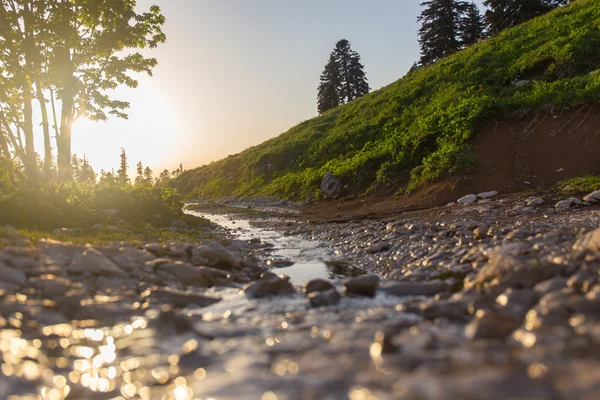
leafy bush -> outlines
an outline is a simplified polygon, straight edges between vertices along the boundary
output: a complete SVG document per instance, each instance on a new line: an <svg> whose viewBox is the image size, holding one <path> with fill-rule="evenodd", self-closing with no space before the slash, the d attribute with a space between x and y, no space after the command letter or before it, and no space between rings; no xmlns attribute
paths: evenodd
<svg viewBox="0 0 600 400"><path fill-rule="evenodd" d="M313 195L326 171L330 171L343 179L348 191L357 192L364 190L374 183L410 179L409 188L413 188L451 173L465 173L473 168L474 159L469 154L469 142L476 128L484 121L520 110L537 108L547 104L570 105L597 100L600 96L600 73L589 73L600 67L600 8L597 0L582 0L511 29L425 68L415 71L386 87L297 125L278 137L217 162L184 173L172 183L182 192L194 197L253 196L272 196L291 199L302 199ZM519 80L530 80L528 84L517 87L512 83Z"/></svg>
<svg viewBox="0 0 600 400"><path fill-rule="evenodd" d="M87 227L97 223L109 223L119 219L138 224L148 223L157 227L168 226L174 220L182 216L182 198L175 189L154 187L147 185L124 186L88 183L79 183L72 181L64 183L48 183L36 190L19 187L12 190L0 192L0 225L7 224L28 228L51 229L62 227ZM118 209L118 215L111 218L107 210Z"/></svg>

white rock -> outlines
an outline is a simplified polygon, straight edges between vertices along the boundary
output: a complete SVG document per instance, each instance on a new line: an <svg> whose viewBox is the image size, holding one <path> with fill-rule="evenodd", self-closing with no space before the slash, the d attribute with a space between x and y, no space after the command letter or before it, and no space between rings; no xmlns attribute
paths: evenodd
<svg viewBox="0 0 600 400"><path fill-rule="evenodd" d="M458 199L457 202L459 204L469 204L475 202L477 199L477 195L473 194L469 194Z"/></svg>
<svg viewBox="0 0 600 400"><path fill-rule="evenodd" d="M477 197L481 198L482 199L487 199L495 196L498 195L498 191L490 191L486 192L483 192L478 194Z"/></svg>
<svg viewBox="0 0 600 400"><path fill-rule="evenodd" d="M73 262L67 269L68 272L72 274L82 274L87 273L98 276L120 276L124 277L128 275L114 263L97 250L92 248L90 248L83 253L76 256L75 260Z"/></svg>
<svg viewBox="0 0 600 400"><path fill-rule="evenodd" d="M531 198L527 199L526 204L528 206L533 206L540 205L544 203L544 200L540 197L529 197Z"/></svg>
<svg viewBox="0 0 600 400"><path fill-rule="evenodd" d="M562 172L565 170L563 168L560 168L555 172L560 173L558 172Z"/></svg>

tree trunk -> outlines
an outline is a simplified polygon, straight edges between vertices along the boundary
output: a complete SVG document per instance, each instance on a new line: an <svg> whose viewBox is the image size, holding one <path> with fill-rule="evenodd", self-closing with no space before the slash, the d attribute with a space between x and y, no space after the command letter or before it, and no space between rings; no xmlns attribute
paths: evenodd
<svg viewBox="0 0 600 400"><path fill-rule="evenodd" d="M59 178L61 181L72 179L71 152L71 143L72 121L73 117L72 102L67 99L63 99L61 114L61 119L60 134L57 138L57 159Z"/></svg>
<svg viewBox="0 0 600 400"><path fill-rule="evenodd" d="M63 48L61 51L61 59L60 63L64 69L64 87L62 95L61 119L60 134L57 138L57 159L59 178L61 181L72 179L71 153L71 136L74 110L73 109L76 90L74 82L73 69L71 57L69 48Z"/></svg>
<svg viewBox="0 0 600 400"><path fill-rule="evenodd" d="M24 102L23 112L24 124L23 129L25 140L25 158L24 162L28 180L29 187L36 187L38 183L38 173L34 145L32 110L31 98L26 95Z"/></svg>
<svg viewBox="0 0 600 400"><path fill-rule="evenodd" d="M37 81L35 82L36 88L36 93L38 102L39 102L42 120L42 124L44 137L44 179L47 181L51 179L52 173L52 151L50 137L50 132L47 108L46 106L46 102L41 89L41 85Z"/></svg>

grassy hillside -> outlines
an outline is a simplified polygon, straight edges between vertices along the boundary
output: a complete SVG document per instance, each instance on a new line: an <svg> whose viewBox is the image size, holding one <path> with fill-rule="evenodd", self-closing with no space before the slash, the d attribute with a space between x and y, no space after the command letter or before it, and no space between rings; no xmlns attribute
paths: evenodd
<svg viewBox="0 0 600 400"><path fill-rule="evenodd" d="M582 0L519 26L440 61L434 65L411 73L388 86L292 128L278 137L217 162L186 172L174 183L182 192L196 196L272 196L289 199L303 199L317 194L321 179L327 170L344 179L346 193L360 193L379 185L390 184L401 189L411 189L449 174L462 174L476 167L468 142L481 122L513 112L534 109L548 105L569 105L600 99L600 71L594 72L600 68L600 0ZM532 82L516 87L513 82L526 79Z"/></svg>

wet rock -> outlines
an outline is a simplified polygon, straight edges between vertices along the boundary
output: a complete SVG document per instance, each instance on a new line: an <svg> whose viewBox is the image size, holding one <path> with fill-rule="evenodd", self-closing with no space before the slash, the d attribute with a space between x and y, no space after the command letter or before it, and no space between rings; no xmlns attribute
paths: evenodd
<svg viewBox="0 0 600 400"><path fill-rule="evenodd" d="M586 293L598 282L597 275L595 276L588 272L584 271L579 271L568 279L567 286L576 290L580 292Z"/></svg>
<svg viewBox="0 0 600 400"><path fill-rule="evenodd" d="M477 195L473 194L469 194L458 199L457 202L459 204L467 204L474 203L477 199Z"/></svg>
<svg viewBox="0 0 600 400"><path fill-rule="evenodd" d="M498 191L486 191L488 192L484 192L477 194L477 197L483 199L487 199L498 195Z"/></svg>
<svg viewBox="0 0 600 400"><path fill-rule="evenodd" d="M0 262L0 280L7 282L13 283L21 286L25 285L26 281L26 274L23 272L14 268L7 267L3 262Z"/></svg>
<svg viewBox="0 0 600 400"><path fill-rule="evenodd" d="M325 195L329 197L333 197L341 189L342 185L342 181L337 177L330 172L326 172L324 176L320 186L321 192Z"/></svg>
<svg viewBox="0 0 600 400"><path fill-rule="evenodd" d="M580 205L583 203L578 198L572 197L567 199L559 201L556 203L555 208L560 209L564 209L569 208L575 205Z"/></svg>
<svg viewBox="0 0 600 400"><path fill-rule="evenodd" d="M314 279L305 283L302 292L308 295L309 294L315 292L324 291L329 290L333 288L333 285L328 281L321 279Z"/></svg>
<svg viewBox="0 0 600 400"><path fill-rule="evenodd" d="M561 277L556 277L541 282L535 285L533 289L537 296L541 297L546 294L552 292L557 291L565 287L567 282L567 278Z"/></svg>
<svg viewBox="0 0 600 400"><path fill-rule="evenodd" d="M123 269L127 271L131 271L140 268L148 261L155 259L157 257L149 251L145 250L141 250L129 247L120 247L117 253L111 256L111 260L121 267Z"/></svg>
<svg viewBox="0 0 600 400"><path fill-rule="evenodd" d="M531 197L527 199L526 204L526 205L530 207L540 205L544 203L544 200L540 197Z"/></svg>
<svg viewBox="0 0 600 400"><path fill-rule="evenodd" d="M260 280L250 283L243 287L244 294L249 298L262 298L272 296L289 295L296 294L296 291L293 285L289 282L273 274L271 275L264 275Z"/></svg>
<svg viewBox="0 0 600 400"><path fill-rule="evenodd" d="M316 307L332 305L337 304L340 300L341 296L335 288L323 291L315 291L308 294L307 296L312 307Z"/></svg>
<svg viewBox="0 0 600 400"><path fill-rule="evenodd" d="M379 277L372 275L366 275L348 279L344 281L343 286L344 290L344 294L349 295L353 295L370 297L374 297L376 293L377 287L379 283Z"/></svg>
<svg viewBox="0 0 600 400"><path fill-rule="evenodd" d="M489 226L485 224L482 224L475 228L473 232L474 234L476 239L481 240L487 237L488 235Z"/></svg>
<svg viewBox="0 0 600 400"><path fill-rule="evenodd" d="M165 272L174 276L184 284L198 286L207 287L211 285L212 281L207 275L205 271L196 268L192 264L180 261L160 264L157 268L157 271Z"/></svg>
<svg viewBox="0 0 600 400"><path fill-rule="evenodd" d="M379 290L389 295L400 296L416 296L420 295L427 296L433 296L444 291L448 290L448 286L441 282L396 282L392 283L387 283L379 286Z"/></svg>
<svg viewBox="0 0 600 400"><path fill-rule="evenodd" d="M600 190L596 190L596 191L590 193L584 197L583 196L583 200L587 202L594 203L600 200Z"/></svg>
<svg viewBox="0 0 600 400"><path fill-rule="evenodd" d="M216 242L209 246L206 245L195 248L192 252L191 262L195 265L205 265L206 267L205 261L207 261L209 267L225 270L231 270L241 268L241 264L242 260L240 256L226 249L220 244Z"/></svg>
<svg viewBox="0 0 600 400"><path fill-rule="evenodd" d="M152 301L155 300L164 304L168 304L177 307L186 307L191 305L195 305L201 307L205 307L220 301L219 298L205 296L197 293L181 291L169 288L159 288L154 290L149 290L142 294L142 298L148 298Z"/></svg>
<svg viewBox="0 0 600 400"><path fill-rule="evenodd" d="M521 321L511 316L502 313L489 310L479 310L476 314L472 322L465 327L465 335L471 339L504 339L517 329L521 325Z"/></svg>
<svg viewBox="0 0 600 400"><path fill-rule="evenodd" d="M390 248L390 243L386 241L382 241L377 243L370 246L366 249L366 252L372 254L391 249Z"/></svg>
<svg viewBox="0 0 600 400"><path fill-rule="evenodd" d="M590 232L584 235L577 240L573 246L574 250L584 251L588 251L596 253L600 252L600 228Z"/></svg>
<svg viewBox="0 0 600 400"><path fill-rule="evenodd" d="M90 248L82 254L77 255L74 261L67 269L68 272L75 275L82 274L89 274L97 276L116 276L127 277L126 273L96 249Z"/></svg>
<svg viewBox="0 0 600 400"><path fill-rule="evenodd" d="M71 282L67 279L60 277L52 275L45 275L43 276L29 279L28 286L40 291L43 295L48 297L53 298L57 296L63 295L69 290Z"/></svg>
<svg viewBox="0 0 600 400"><path fill-rule="evenodd" d="M17 290L19 289L19 285L16 284L12 282L8 282L3 280L0 280L0 297L3 297L7 295L14 295Z"/></svg>
<svg viewBox="0 0 600 400"><path fill-rule="evenodd" d="M385 278L396 280L401 280L405 277L406 271L402 268L398 268L388 272L385 276L387 277Z"/></svg>
<svg viewBox="0 0 600 400"><path fill-rule="evenodd" d="M531 306L536 302L537 296L533 290L529 289L516 289L510 288L496 298L496 303L501 306L504 313L513 315L518 318L523 318L526 314Z"/></svg>
<svg viewBox="0 0 600 400"><path fill-rule="evenodd" d="M475 288L482 289L492 287L496 287L504 289L510 287L531 288L541 281L554 277L561 271L562 266L545 259L538 259L527 254L529 247L528 243L516 242L493 248L488 253L489 260L486 265L482 267L474 278L467 278L465 281L465 288Z"/></svg>

